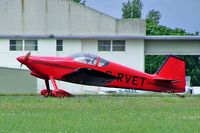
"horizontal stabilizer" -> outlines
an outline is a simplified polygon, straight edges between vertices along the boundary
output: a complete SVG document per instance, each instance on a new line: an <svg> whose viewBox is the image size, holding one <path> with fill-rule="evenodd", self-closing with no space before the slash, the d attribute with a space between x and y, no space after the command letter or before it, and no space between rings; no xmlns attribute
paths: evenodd
<svg viewBox="0 0 200 133"><path fill-rule="evenodd" d="M173 83L182 82L181 80L175 80L171 79L159 78L155 78L156 81L161 82L169 82Z"/></svg>

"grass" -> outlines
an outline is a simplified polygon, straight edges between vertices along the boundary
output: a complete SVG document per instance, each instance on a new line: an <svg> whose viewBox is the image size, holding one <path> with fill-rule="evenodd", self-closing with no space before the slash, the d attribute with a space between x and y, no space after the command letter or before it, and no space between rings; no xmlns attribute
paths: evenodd
<svg viewBox="0 0 200 133"><path fill-rule="evenodd" d="M30 96L10 95L0 95L0 133L103 133L131 133L135 132L140 133L178 133L176 132L185 133L198 133L200 130L200 96L182 98L171 96L152 95L150 96L140 96L136 95L132 96L78 96L71 98L65 98L61 99L57 98L44 98L40 96L28 95Z"/></svg>

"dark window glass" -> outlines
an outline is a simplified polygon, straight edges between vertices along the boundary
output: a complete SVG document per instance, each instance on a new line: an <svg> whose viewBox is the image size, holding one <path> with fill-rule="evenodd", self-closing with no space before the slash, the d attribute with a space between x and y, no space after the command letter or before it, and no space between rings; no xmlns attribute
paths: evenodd
<svg viewBox="0 0 200 133"><path fill-rule="evenodd" d="M23 47L22 40L10 40L10 51L22 51L23 49Z"/></svg>
<svg viewBox="0 0 200 133"><path fill-rule="evenodd" d="M63 40L57 40L56 43L56 50L59 51L63 51Z"/></svg>
<svg viewBox="0 0 200 133"><path fill-rule="evenodd" d="M98 40L98 51L110 51L111 49L111 41L109 40Z"/></svg>
<svg viewBox="0 0 200 133"><path fill-rule="evenodd" d="M112 51L125 51L125 40L113 40Z"/></svg>
<svg viewBox="0 0 200 133"><path fill-rule="evenodd" d="M38 49L38 44L37 40L25 40L25 51L37 51Z"/></svg>

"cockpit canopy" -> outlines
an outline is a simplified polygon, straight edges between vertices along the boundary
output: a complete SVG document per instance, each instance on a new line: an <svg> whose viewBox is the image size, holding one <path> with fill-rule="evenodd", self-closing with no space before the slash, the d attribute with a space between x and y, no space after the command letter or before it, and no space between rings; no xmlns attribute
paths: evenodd
<svg viewBox="0 0 200 133"><path fill-rule="evenodd" d="M109 63L108 61L102 58L101 58L94 54L80 53L78 54L74 54L70 56L73 60L81 63L93 65L96 65L100 67L108 65Z"/></svg>

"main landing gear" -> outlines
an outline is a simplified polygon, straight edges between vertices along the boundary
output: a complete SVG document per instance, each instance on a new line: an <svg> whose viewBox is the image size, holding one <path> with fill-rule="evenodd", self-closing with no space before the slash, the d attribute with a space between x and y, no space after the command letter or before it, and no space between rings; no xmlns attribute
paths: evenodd
<svg viewBox="0 0 200 133"><path fill-rule="evenodd" d="M72 94L61 89L58 89L57 85L53 77L50 77L50 80L52 84L53 84L54 90L50 90L49 81L48 79L45 79L45 81L46 89L41 90L41 93L40 91L41 95L43 95L45 97L51 96L54 97L69 97L74 96Z"/></svg>

